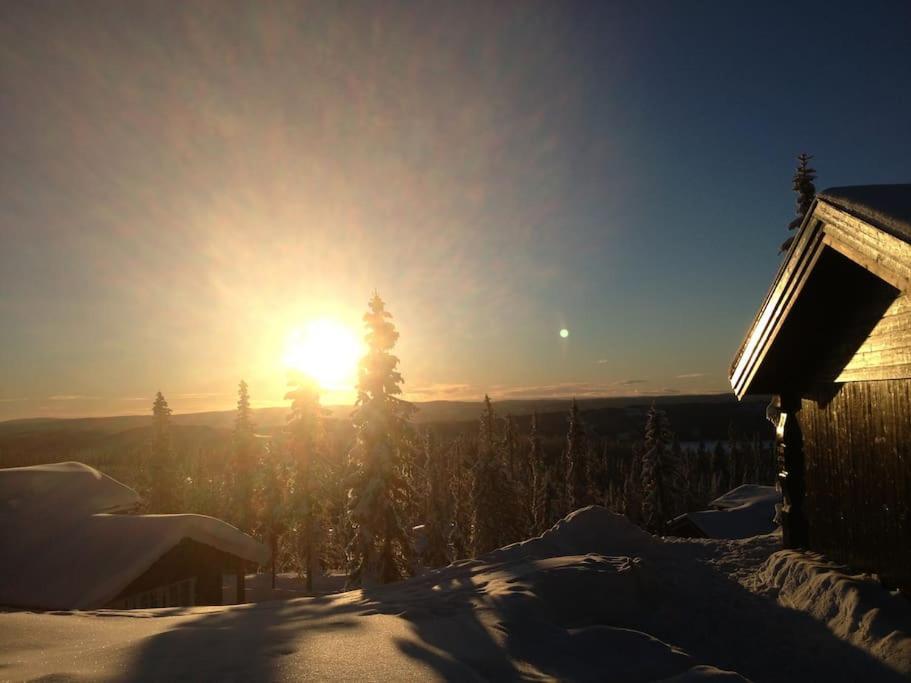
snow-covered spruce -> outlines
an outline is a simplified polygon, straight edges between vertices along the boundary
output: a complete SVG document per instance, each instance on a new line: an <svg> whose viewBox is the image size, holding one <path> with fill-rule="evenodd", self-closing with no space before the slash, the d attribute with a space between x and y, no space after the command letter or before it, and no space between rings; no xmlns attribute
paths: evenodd
<svg viewBox="0 0 911 683"><path fill-rule="evenodd" d="M356 432L356 442L350 453L352 487L349 492L349 515L354 533L349 548L349 576L351 585L394 582L410 573L412 565L410 536L405 524L405 512L409 496L403 472L403 449L410 447L407 441L410 434L409 419L414 407L400 398L403 379L397 368L399 359L391 353L399 336L382 299L375 293L368 305L368 311L364 316L368 351L360 363L356 409L352 417Z"/></svg>
<svg viewBox="0 0 911 683"><path fill-rule="evenodd" d="M671 448L672 436L666 414L652 405L647 416L645 440L645 449L642 459L642 516L646 528L653 532L659 533L663 531L667 522L682 508L684 502L685 488L683 478L682 463L678 453Z"/></svg>

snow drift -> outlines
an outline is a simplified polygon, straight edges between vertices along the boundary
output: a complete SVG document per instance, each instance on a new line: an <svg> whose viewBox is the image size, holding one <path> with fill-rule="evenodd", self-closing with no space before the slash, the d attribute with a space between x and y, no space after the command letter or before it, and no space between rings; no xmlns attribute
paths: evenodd
<svg viewBox="0 0 911 683"><path fill-rule="evenodd" d="M874 575L852 573L844 566L829 561L815 553L788 550L774 553L761 569L760 576L766 585L774 590L780 603L794 609L806 612L825 624L837 635L865 649L897 670L911 676L911 603L899 594L885 590Z"/></svg>
<svg viewBox="0 0 911 683"><path fill-rule="evenodd" d="M658 681L808 681L903 680L901 676L857 648L841 640L814 619L747 590L734 577L756 569L777 545L773 537L736 541L658 540L603 508L591 507L575 512L541 536L395 584L327 596L228 607L148 610L138 613L0 614L0 662L4 678L73 677L96 680L416 680L544 680L633 682Z"/></svg>

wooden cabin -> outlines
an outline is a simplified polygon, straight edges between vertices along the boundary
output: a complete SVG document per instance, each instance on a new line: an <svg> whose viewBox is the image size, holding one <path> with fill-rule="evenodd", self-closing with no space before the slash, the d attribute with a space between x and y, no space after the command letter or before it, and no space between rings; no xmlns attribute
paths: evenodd
<svg viewBox="0 0 911 683"><path fill-rule="evenodd" d="M887 584L911 590L911 298L911 185L878 185L832 188L820 194L804 220L732 364L729 377L737 398L755 394L775 395L768 414L776 427L779 480L783 495L782 521L784 547L809 548L860 570L878 573Z"/></svg>
<svg viewBox="0 0 911 683"><path fill-rule="evenodd" d="M45 609L126 609L239 603L245 600L244 579L246 572L269 560L269 549L229 524L211 517L192 514L134 514L141 500L134 490L82 463L67 462L29 467L0 469L0 530L0 601L3 606Z"/></svg>

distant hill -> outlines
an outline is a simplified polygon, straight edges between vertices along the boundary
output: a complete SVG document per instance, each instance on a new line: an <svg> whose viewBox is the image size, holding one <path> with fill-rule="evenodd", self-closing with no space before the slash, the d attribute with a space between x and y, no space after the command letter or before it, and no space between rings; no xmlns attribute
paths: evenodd
<svg viewBox="0 0 911 683"><path fill-rule="evenodd" d="M31 418L0 421L0 437L40 432L96 432L109 434L146 426L151 423L151 415L127 415L120 416L81 418ZM641 396L582 399L577 402L583 411L594 411L607 408L632 408L656 404L667 410L674 406L697 404L704 405L742 405L756 403L756 398L739 404L732 394L710 394L706 395ZM483 404L479 401L442 401L414 402L417 409L413 420L418 423L453 423L477 420L480 416ZM530 415L536 411L540 414L566 412L569 408L571 399L524 399L495 401L497 414L519 416ZM173 414L171 424L179 426L203 426L215 429L232 429L235 415L233 410ZM285 424L288 407L271 407L254 410L256 426L268 432ZM335 405L327 407L331 418L346 419L353 410L353 406ZM764 405L767 399L758 399Z"/></svg>
<svg viewBox="0 0 911 683"><path fill-rule="evenodd" d="M672 429L680 440L689 442L726 440L731 431L741 438L759 438L767 442L773 435L771 426L765 419L766 398L758 398L739 402L730 394L715 395L648 397L617 397L579 400L587 431L593 436L624 440L641 440L647 409L653 402L668 413ZM108 417L65 419L34 418L0 422L0 466L76 459L116 458L120 455L145 449L151 438L151 416L112 416ZM231 410L173 415L172 431L175 447L185 450L222 450L229 441L235 413ZM450 438L475 429L482 407L481 402L431 401L416 404L415 423L430 426L441 438ZM537 410L542 437L563 437L570 400L560 399L500 401L494 404L497 415L513 415L521 432L528 432L531 414ZM288 410L284 406L254 410L257 432L267 435L276 434L285 423ZM342 441L348 438L350 406L330 406L330 415L335 421L334 429Z"/></svg>

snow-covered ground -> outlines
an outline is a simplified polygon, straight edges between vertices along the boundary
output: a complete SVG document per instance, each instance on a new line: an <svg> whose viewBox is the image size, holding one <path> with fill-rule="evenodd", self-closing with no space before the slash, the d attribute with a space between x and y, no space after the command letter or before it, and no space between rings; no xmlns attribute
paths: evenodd
<svg viewBox="0 0 911 683"><path fill-rule="evenodd" d="M771 535L736 541L700 539L655 539L603 508L586 508L571 515L542 536L390 586L337 594L228 607L150 610L142 612L0 613L0 679L39 678L99 680L484 680L671 681L724 680L787 681L903 681L897 659L887 664L869 653L873 650L841 638L822 620L780 604L784 596L797 594L783 583L775 588L778 539ZM890 623L902 622L899 608Z"/></svg>

